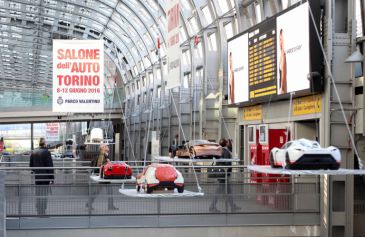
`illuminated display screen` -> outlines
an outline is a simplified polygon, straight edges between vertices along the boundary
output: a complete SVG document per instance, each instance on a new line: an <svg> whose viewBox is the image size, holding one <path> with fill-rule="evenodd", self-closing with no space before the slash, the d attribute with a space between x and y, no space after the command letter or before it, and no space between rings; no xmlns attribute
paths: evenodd
<svg viewBox="0 0 365 237"><path fill-rule="evenodd" d="M249 70L249 98L252 99L263 97L271 95L276 94L277 90L276 81L276 46L275 29L271 26L270 21L257 29L249 33L249 48L248 46L249 64L248 66Z"/></svg>
<svg viewBox="0 0 365 237"><path fill-rule="evenodd" d="M321 63L322 61L318 41L315 36L314 27L309 17L309 3L307 2L300 5L298 4L274 17L268 19L228 41L227 59L228 63L228 104L245 105L255 103L288 98L291 92L295 92L295 95L300 95L309 94L310 90L310 82L306 76L311 72L316 71L321 73ZM319 18L319 6L314 6L311 0L311 8L316 18L316 22Z"/></svg>

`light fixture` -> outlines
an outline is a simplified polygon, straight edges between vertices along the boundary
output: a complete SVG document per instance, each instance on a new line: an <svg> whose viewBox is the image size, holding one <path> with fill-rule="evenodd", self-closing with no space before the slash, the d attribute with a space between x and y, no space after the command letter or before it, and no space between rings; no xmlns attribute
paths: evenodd
<svg viewBox="0 0 365 237"><path fill-rule="evenodd" d="M353 63L362 62L363 60L363 56L357 47L356 51L351 54L344 62L347 63Z"/></svg>

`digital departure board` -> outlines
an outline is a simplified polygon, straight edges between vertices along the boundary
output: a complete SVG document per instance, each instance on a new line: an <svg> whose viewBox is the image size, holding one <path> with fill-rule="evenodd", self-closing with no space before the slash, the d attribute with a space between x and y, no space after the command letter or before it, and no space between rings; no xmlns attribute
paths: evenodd
<svg viewBox="0 0 365 237"><path fill-rule="evenodd" d="M259 28L252 31L248 33L248 49L249 63L248 67L249 75L249 98L252 99L272 95L277 93L276 76L276 39L275 26L272 26L269 21L267 24L263 25Z"/></svg>
<svg viewBox="0 0 365 237"><path fill-rule="evenodd" d="M318 27L319 22L320 10L318 1L313 0L303 3L299 3L249 29L241 34L228 40L227 57L228 87L228 103L233 105L245 105L273 100L289 98L290 94L295 92L295 96L300 95L309 94L311 86L307 76L310 72L316 71L322 73L322 59L319 46L319 40L315 37L314 26L309 15L309 7L310 5Z"/></svg>

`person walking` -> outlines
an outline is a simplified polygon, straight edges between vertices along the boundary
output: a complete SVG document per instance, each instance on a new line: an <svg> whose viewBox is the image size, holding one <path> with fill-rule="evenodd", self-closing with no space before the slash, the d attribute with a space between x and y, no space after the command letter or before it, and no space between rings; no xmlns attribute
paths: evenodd
<svg viewBox="0 0 365 237"><path fill-rule="evenodd" d="M231 208L231 212L235 212L241 209L241 208L234 203L232 196L232 191L231 186L229 182L229 178L231 174L232 170L232 168L228 168L224 174L224 176L222 173L222 177L217 178L218 183L216 191L216 194L209 208L210 213L211 212L222 212L216 208L217 204L219 195L226 194L228 203ZM226 138L222 138L219 143L222 147L223 149L221 158L224 159L232 159L232 155L227 146L229 142ZM232 162L217 162L216 166L231 166Z"/></svg>
<svg viewBox="0 0 365 237"><path fill-rule="evenodd" d="M35 183L36 207L38 215L45 215L47 207L47 197L50 193L50 189L49 185L54 183L54 169L34 169L32 170L35 175ZM30 161L29 166L32 167L53 167L53 163L51 155L46 146L46 140L43 138L39 138L39 148L33 151L30 157Z"/></svg>
<svg viewBox="0 0 365 237"><path fill-rule="evenodd" d="M118 208L114 206L113 197L113 190L111 185L110 182L100 182L95 188L95 190L89 200L90 201L86 203L86 207L91 209L92 211L93 207L92 206L94 201L96 197L100 192L102 187L104 186L107 188L108 198L108 210L118 210ZM100 167L110 162L109 157L109 146L106 144L101 144L99 148L99 154L94 165L92 166ZM100 169L98 168L94 170L94 173L99 173Z"/></svg>

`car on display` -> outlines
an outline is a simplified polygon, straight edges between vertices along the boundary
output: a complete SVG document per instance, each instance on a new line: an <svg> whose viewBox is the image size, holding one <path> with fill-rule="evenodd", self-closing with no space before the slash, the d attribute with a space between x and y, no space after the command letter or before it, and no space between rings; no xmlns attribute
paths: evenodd
<svg viewBox="0 0 365 237"><path fill-rule="evenodd" d="M179 146L177 150L176 151L176 156L180 158L186 157L190 157L199 159L206 158L220 158L222 155L222 149L223 149L218 143L212 142L205 140L193 140L186 143L182 146Z"/></svg>
<svg viewBox="0 0 365 237"><path fill-rule="evenodd" d="M284 144L280 149L275 147L271 150L270 157L270 165L274 168L279 167L283 167L289 169L332 169L334 170L339 168L341 161L341 155L339 149L333 146L325 148L321 148L320 144L317 141L305 139L299 139L297 140L289 141Z"/></svg>
<svg viewBox="0 0 365 237"><path fill-rule="evenodd" d="M61 157L62 158L75 158L75 156L72 150L66 150L62 152Z"/></svg>
<svg viewBox="0 0 365 237"><path fill-rule="evenodd" d="M51 151L51 156L53 160L60 160L62 157L62 155L58 153L52 152Z"/></svg>
<svg viewBox="0 0 365 237"><path fill-rule="evenodd" d="M100 170L100 178L107 179L130 179L132 176L132 168L127 164L123 162L119 162L113 161L114 162L109 162L101 167Z"/></svg>
<svg viewBox="0 0 365 237"><path fill-rule="evenodd" d="M184 193L184 179L182 175L174 166L167 164L151 164L144 169L143 172L138 174L136 178L137 182L136 184L137 192L140 192L141 189L144 189L146 193L151 193L155 190L166 190L164 189L172 190L177 189L178 193Z"/></svg>

